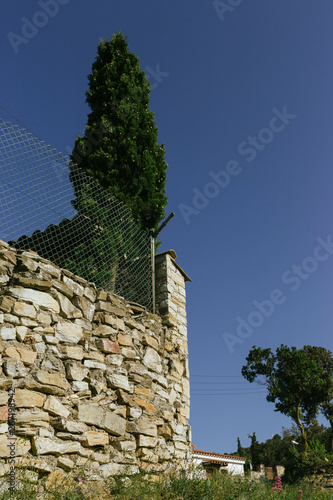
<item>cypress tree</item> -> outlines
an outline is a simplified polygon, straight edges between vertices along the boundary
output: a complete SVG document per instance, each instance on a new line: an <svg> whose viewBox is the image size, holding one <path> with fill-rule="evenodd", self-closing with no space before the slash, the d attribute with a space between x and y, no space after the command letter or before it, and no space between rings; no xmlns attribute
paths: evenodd
<svg viewBox="0 0 333 500"><path fill-rule="evenodd" d="M92 71L89 77L89 89L86 93L86 101L91 108L83 138L78 135L71 157L72 180L75 176L75 165L79 166L131 210L134 220L144 229L157 229L159 223L165 216L164 209L168 200L165 194L166 173L167 165L164 158L165 154L164 144L158 145L158 130L154 120L154 114L149 108L150 84L140 66L138 57L129 51L127 39L120 31L108 39L101 40L97 49L97 55L92 67ZM80 213L80 202L83 198L77 183L73 182L76 199L73 204Z"/></svg>

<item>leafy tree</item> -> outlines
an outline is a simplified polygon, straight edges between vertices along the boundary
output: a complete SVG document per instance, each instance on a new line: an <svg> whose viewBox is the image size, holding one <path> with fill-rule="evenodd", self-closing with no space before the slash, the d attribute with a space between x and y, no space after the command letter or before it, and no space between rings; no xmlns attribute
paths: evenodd
<svg viewBox="0 0 333 500"><path fill-rule="evenodd" d="M333 453L333 405L332 401L333 395L333 362L332 353L328 350L322 347L310 346L304 346L303 349L307 356L322 368L322 376L323 400L320 405L320 411L330 423L331 430L328 442L328 450Z"/></svg>
<svg viewBox="0 0 333 500"><path fill-rule="evenodd" d="M75 179L75 164L89 174L102 186L128 206L139 225L145 229L157 229L159 223L164 217L164 208L167 202L165 191L167 165L164 158L165 154L164 146L157 143L158 132L153 112L149 110L149 100L150 84L145 75L144 71L140 69L138 57L129 51L127 39L119 31L110 38L100 41L89 78L89 89L86 93L86 101L91 109L83 138L78 136L71 156L72 164L72 178ZM74 182L75 199L74 206L80 212L82 199L80 186Z"/></svg>
<svg viewBox="0 0 333 500"><path fill-rule="evenodd" d="M248 381L252 382L258 378L267 387L268 393L266 397L267 401L275 403L275 410L293 418L299 429L306 448L307 440L305 425L315 421L320 406L330 400L332 392L332 369L333 365L332 354L324 348L305 346L301 349L281 345L273 354L270 348L264 349L253 346L246 359L247 363L242 369L242 374Z"/></svg>

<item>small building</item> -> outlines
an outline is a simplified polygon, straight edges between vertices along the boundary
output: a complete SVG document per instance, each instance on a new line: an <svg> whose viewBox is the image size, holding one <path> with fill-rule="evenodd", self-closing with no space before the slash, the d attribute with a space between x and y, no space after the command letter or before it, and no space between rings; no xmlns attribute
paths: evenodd
<svg viewBox="0 0 333 500"><path fill-rule="evenodd" d="M229 474L236 475L244 475L244 466L247 458L230 455L203 451L204 450L192 449L192 457L195 463L202 466L206 471L208 475L216 471L224 471Z"/></svg>

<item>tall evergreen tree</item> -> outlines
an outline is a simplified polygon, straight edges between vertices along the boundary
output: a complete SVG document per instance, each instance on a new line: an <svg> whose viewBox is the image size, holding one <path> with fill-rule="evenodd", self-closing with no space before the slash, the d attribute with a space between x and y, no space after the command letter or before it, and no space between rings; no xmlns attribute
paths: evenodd
<svg viewBox="0 0 333 500"><path fill-rule="evenodd" d="M239 436L238 438L237 436L237 450L238 456L243 457L245 457L245 450L242 446L240 440Z"/></svg>
<svg viewBox="0 0 333 500"><path fill-rule="evenodd" d="M78 135L71 157L72 163L72 178L75 177L75 164L89 174L111 193L125 203L140 226L145 229L157 229L159 223L165 216L164 211L167 201L165 190L167 164L164 159L165 153L164 145L157 142L158 130L154 120L154 113L149 110L149 100L150 84L145 75L144 71L140 69L138 57L129 51L127 39L120 31L109 39L101 40L98 46L96 58L89 76L89 89L86 93L86 101L91 109L83 138ZM76 198L74 205L79 212L82 195L77 185L73 182Z"/></svg>
<svg viewBox="0 0 333 500"><path fill-rule="evenodd" d="M251 455L251 459L252 465L254 470L257 470L261 462L261 452L260 454L261 448L260 444L257 440L255 432L254 431L253 435L248 435L251 439L250 451Z"/></svg>

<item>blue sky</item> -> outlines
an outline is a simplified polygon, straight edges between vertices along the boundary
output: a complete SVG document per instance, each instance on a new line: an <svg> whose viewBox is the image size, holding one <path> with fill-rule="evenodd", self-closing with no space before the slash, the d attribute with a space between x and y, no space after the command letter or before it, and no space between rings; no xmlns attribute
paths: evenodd
<svg viewBox="0 0 333 500"><path fill-rule="evenodd" d="M162 250L173 248L178 254L177 261L194 282L187 284L187 303L191 382L191 423L194 443L201 449L225 453L235 451L238 435L244 447L249 444L248 434L255 432L261 442L291 425L291 420L274 411L274 404L266 402L263 387L254 387L241 378L240 370L252 345L275 348L283 343L300 347L306 344L322 346L332 350L333 310L332 306L333 230L332 167L332 36L333 4L328 0L281 0L277 2L236 0L214 1L108 0L54 0L47 3L50 14L39 15L46 1L3 0L1 7L0 23L2 68L0 83L0 104L36 134L65 155L71 151L76 137L85 127L88 110L85 100L87 81L100 37L110 36L120 28L128 37L130 50L136 54L152 85L151 104L159 131L159 141L165 143L168 168L167 177L168 213L174 211L176 215L161 234ZM0 117L15 122L1 109Z"/></svg>

